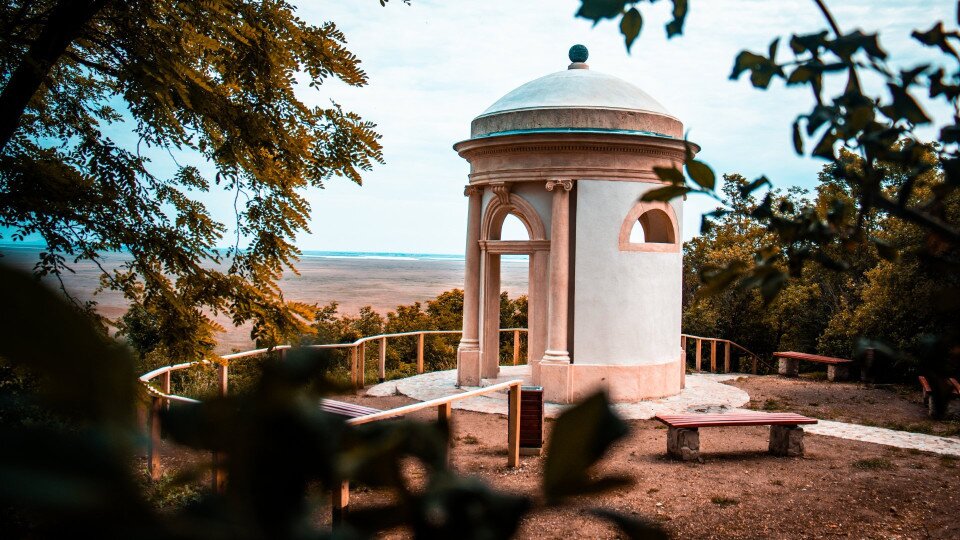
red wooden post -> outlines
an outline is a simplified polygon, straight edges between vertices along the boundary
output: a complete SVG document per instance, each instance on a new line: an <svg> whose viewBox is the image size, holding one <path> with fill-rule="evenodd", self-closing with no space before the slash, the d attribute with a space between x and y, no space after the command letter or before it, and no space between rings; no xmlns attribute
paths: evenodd
<svg viewBox="0 0 960 540"><path fill-rule="evenodd" d="M421 375L424 371L424 344L425 336L422 332L418 334L417 359L417 373Z"/></svg>
<svg viewBox="0 0 960 540"><path fill-rule="evenodd" d="M702 340L697 337L695 345L695 363L696 371L699 372L701 371L701 348Z"/></svg>
<svg viewBox="0 0 960 540"><path fill-rule="evenodd" d="M724 371L728 374L731 370L731 345L729 341L725 341L724 366Z"/></svg>
<svg viewBox="0 0 960 540"><path fill-rule="evenodd" d="M717 340L713 339L715 340L711 340L711 371L715 373L717 372L716 354L717 350Z"/></svg>
<svg viewBox="0 0 960 540"><path fill-rule="evenodd" d="M521 389L519 383L510 387L508 398L509 403L508 408L508 467L514 468L519 466L520 462L519 455L520 443L519 445L520 433L521 397Z"/></svg>
<svg viewBox="0 0 960 540"><path fill-rule="evenodd" d="M378 375L380 383L385 381L385 370L386 356L387 338L383 336L380 340L379 349L379 371Z"/></svg>

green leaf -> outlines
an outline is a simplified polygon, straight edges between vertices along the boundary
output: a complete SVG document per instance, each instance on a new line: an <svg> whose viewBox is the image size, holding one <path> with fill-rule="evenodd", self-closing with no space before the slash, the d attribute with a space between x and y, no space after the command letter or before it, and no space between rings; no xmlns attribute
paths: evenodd
<svg viewBox="0 0 960 540"><path fill-rule="evenodd" d="M599 517L612 522L631 540L666 540L670 537L659 525L654 522L629 516L612 510L601 508L592 508L589 512Z"/></svg>
<svg viewBox="0 0 960 540"><path fill-rule="evenodd" d="M732 72L729 78L732 80L736 80L745 71L753 69L766 61L766 58L760 55L744 50L737 55Z"/></svg>
<svg viewBox="0 0 960 540"><path fill-rule="evenodd" d="M587 472L606 452L613 443L627 434L628 426L614 413L604 392L598 392L562 413L555 424L551 435L544 467L543 480L543 493L549 503L555 504L565 497L580 493L592 485Z"/></svg>
<svg viewBox="0 0 960 540"><path fill-rule="evenodd" d="M627 2L624 0L582 0L581 6L577 12L576 16L597 22L602 19L607 18L614 18L622 13Z"/></svg>
<svg viewBox="0 0 960 540"><path fill-rule="evenodd" d="M684 176L682 172L675 167L655 167L652 168L654 172L660 180L676 184L684 184Z"/></svg>
<svg viewBox="0 0 960 540"><path fill-rule="evenodd" d="M907 91L906 89L898 85L892 84L887 85L893 99L892 107L883 107L883 112L894 121L903 118L914 124L925 124L930 122L930 118L925 113L921 107Z"/></svg>
<svg viewBox="0 0 960 540"><path fill-rule="evenodd" d="M743 186L739 190L742 197L747 197L754 191L765 185L771 186L771 182L769 180L766 176L762 176Z"/></svg>
<svg viewBox="0 0 960 540"><path fill-rule="evenodd" d="M709 166L702 162L697 160L690 160L685 163L686 170L691 179L703 188L710 190L714 190L716 179L715 174Z"/></svg>
<svg viewBox="0 0 960 540"><path fill-rule="evenodd" d="M682 35L685 20L688 10L688 0L673 0L673 8L672 12L673 18L666 26L668 38L671 38L677 35Z"/></svg>
<svg viewBox="0 0 960 540"><path fill-rule="evenodd" d="M885 241L877 238L870 238L871 242L877 250L879 256L884 259L893 262L898 262L900 259L900 252L895 248Z"/></svg>
<svg viewBox="0 0 960 540"><path fill-rule="evenodd" d="M627 50L629 52L635 40L638 36L642 28L643 21L640 12L635 8L631 8L624 15L620 23L620 30L624 37Z"/></svg>
<svg viewBox="0 0 960 540"><path fill-rule="evenodd" d="M693 190L685 186L677 185L670 185L648 191L639 199L642 201L668 201L686 194Z"/></svg>
<svg viewBox="0 0 960 540"><path fill-rule="evenodd" d="M799 121L795 121L793 124L793 144L795 151L798 155L803 155L803 140L801 132Z"/></svg>

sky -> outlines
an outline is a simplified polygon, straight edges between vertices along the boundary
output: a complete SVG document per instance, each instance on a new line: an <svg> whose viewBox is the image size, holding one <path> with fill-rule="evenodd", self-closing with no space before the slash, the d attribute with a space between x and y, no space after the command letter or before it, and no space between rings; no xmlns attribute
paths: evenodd
<svg viewBox="0 0 960 540"><path fill-rule="evenodd" d="M311 232L296 239L302 250L432 253L456 254L464 252L467 202L463 195L469 166L451 147L469 136L470 121L503 95L530 80L567 68L569 46L580 42L590 49L590 68L617 76L644 89L683 122L689 138L703 147L699 157L720 174L737 172L750 179L766 174L778 188L814 186L823 161L795 156L790 140L792 120L812 107L809 90L785 87L778 81L766 92L753 89L745 76L737 82L728 80L734 57L742 49L765 51L773 37L819 31L827 27L812 0L693 0L682 37L667 40L663 26L670 19L668 1L642 5L644 29L628 55L615 21L604 21L597 25L574 16L580 0L487 0L480 2L412 0L411 5L392 0L383 8L377 0L294 0L299 16L314 25L333 20L346 35L348 48L360 58L370 84L358 89L330 79L316 90L303 85L299 95L307 104L327 106L331 99L378 125L386 163L365 174L363 186L335 177L306 195L312 206ZM828 2L841 28L880 32L883 46L906 66L930 55L908 36L912 30L929 28L936 19L956 27L956 2L944 0L834 0ZM701 214L716 207L716 202L704 196L692 196L684 203L683 240L698 234ZM229 226L233 220L233 194L220 192L203 196L215 217ZM178 163L193 163L212 176L212 169L196 156L176 154ZM120 124L107 131L117 140L135 143ZM164 152L156 151L153 166L172 169ZM933 107L934 116L948 119L950 111ZM504 238L517 233L505 224ZM225 236L223 245L232 244L232 231ZM921 134L931 138L936 132L930 128ZM785 42L781 54L790 55Z"/></svg>
<svg viewBox="0 0 960 540"><path fill-rule="evenodd" d="M362 187L343 180L331 180L325 189L309 193L313 208L312 233L297 242L302 249L463 253L467 207L463 192L469 165L450 148L455 142L468 138L470 121L503 95L527 81L567 68L569 46L580 42L590 49L590 68L623 78L648 92L684 123L690 139L703 146L700 156L719 174L737 172L751 179L766 173L777 187L813 187L823 161L795 156L790 140L792 120L811 107L810 92L776 83L766 93L752 88L745 76L740 82L728 79L735 54L744 48L764 52L774 36L825 30L822 17L811 0L694 0L681 38L667 40L663 26L669 18L669 1L643 5L644 29L628 55L615 22L605 21L594 27L590 21L574 17L579 0L491 0L476 2L414 0L409 6L394 0L382 8L376 0L299 2L301 16L309 22L334 21L347 36L349 48L361 59L370 84L359 89L340 84L325 84L305 100L319 105L330 98L379 125L386 163L366 174ZM908 37L913 28L927 29L935 19L956 22L955 1L859 1L828 1L841 28L881 32L882 42L893 56L912 63L925 52ZM716 201L696 195L685 202L683 233L685 241L698 233L701 214L716 207Z"/></svg>

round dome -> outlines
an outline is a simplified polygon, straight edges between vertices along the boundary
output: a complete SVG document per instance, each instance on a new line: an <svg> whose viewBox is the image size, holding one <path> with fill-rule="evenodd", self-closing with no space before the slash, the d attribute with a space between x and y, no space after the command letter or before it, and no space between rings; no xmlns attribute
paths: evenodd
<svg viewBox="0 0 960 540"><path fill-rule="evenodd" d="M571 63L567 70L550 74L526 83L506 94L473 120L471 127L471 138L554 132L598 132L608 134L663 137L677 139L683 139L683 125L651 96L633 84L611 75L592 71L585 62L588 57L587 48L576 44L569 52Z"/></svg>
<svg viewBox="0 0 960 540"><path fill-rule="evenodd" d="M564 71L553 73L524 84L508 93L483 112L479 117L510 111L544 108L597 108L645 111L665 115L670 115L664 107L648 94L634 85L617 77L587 69L570 69Z"/></svg>

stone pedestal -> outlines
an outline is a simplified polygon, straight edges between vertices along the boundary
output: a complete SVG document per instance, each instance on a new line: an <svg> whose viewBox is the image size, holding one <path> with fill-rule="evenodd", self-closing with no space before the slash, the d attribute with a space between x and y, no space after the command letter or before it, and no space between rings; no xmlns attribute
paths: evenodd
<svg viewBox="0 0 960 540"><path fill-rule="evenodd" d="M804 432L802 428L798 426L793 426L773 425L770 430L769 449L770 453L777 456L787 456L791 457L802 456L804 452L803 436Z"/></svg>
<svg viewBox="0 0 960 540"><path fill-rule="evenodd" d="M849 373L849 368L848 364L830 364L827 368L827 375L828 381L847 380Z"/></svg>
<svg viewBox="0 0 960 540"><path fill-rule="evenodd" d="M678 428L668 427L667 448L668 455L672 458L684 461L691 461L699 459L699 433L698 429Z"/></svg>
<svg viewBox="0 0 960 540"><path fill-rule="evenodd" d="M779 357L778 371L779 375L787 377L797 377L799 373L799 360L795 359Z"/></svg>

